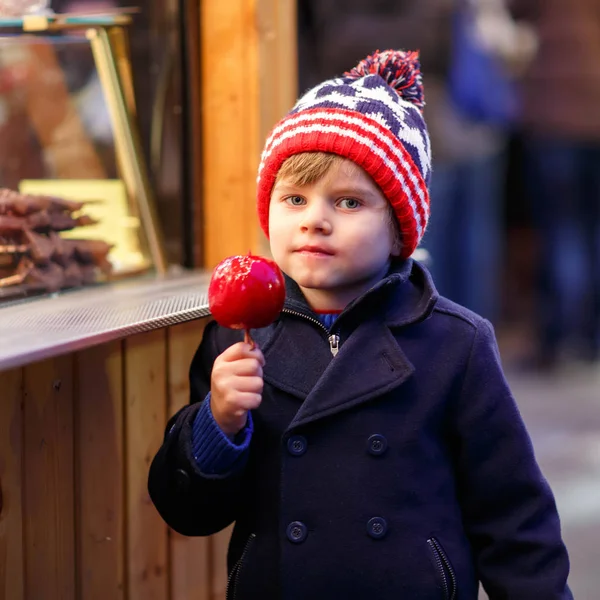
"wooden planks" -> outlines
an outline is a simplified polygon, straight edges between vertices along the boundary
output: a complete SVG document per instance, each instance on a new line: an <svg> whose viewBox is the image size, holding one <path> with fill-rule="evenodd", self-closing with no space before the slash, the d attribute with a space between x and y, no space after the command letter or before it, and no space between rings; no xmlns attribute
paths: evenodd
<svg viewBox="0 0 600 600"><path fill-rule="evenodd" d="M0 548L0 598L19 599L24 597L24 571L22 508L22 431L23 427L22 402L23 369L16 369L0 373Z"/></svg>
<svg viewBox="0 0 600 600"><path fill-rule="evenodd" d="M24 524L25 572L26 576L25 599L75 600L75 560L73 442L73 355L50 359L24 368L24 445L23 460L24 486Z"/></svg>
<svg viewBox="0 0 600 600"><path fill-rule="evenodd" d="M118 600L125 598L124 476L123 371L122 342L114 342L77 353L75 360L77 372L76 381L76 460L77 516L78 598L89 600L103 600L107 598Z"/></svg>
<svg viewBox="0 0 600 600"><path fill-rule="evenodd" d="M196 538L186 537L170 530L170 554L171 600L210 600L210 540L206 538ZM193 355L199 344L207 321L203 319L172 327L168 330L169 366L169 417L189 402L188 372Z"/></svg>
<svg viewBox="0 0 600 600"><path fill-rule="evenodd" d="M167 413L167 375L166 330L162 329L137 335L125 340L125 433L126 437L125 452L127 540L126 548L128 580L127 585L128 597L132 599L159 600L168 598L168 537L167 528L152 504L147 491L148 471L152 458L162 442Z"/></svg>
<svg viewBox="0 0 600 600"><path fill-rule="evenodd" d="M168 530L151 503L147 493L148 464L161 443L167 417L188 402L188 372L191 359L201 339L207 320L199 320L168 329L159 330L0 374L0 485L3 500L0 515L0 599L99 599L224 600L227 579L226 554L231 528L211 538L187 538Z"/></svg>

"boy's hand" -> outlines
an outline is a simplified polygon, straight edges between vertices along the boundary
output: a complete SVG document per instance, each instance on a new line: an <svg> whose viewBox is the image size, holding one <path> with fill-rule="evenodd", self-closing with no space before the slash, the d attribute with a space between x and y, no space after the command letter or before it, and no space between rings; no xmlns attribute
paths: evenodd
<svg viewBox="0 0 600 600"><path fill-rule="evenodd" d="M262 401L264 356L258 347L251 348L249 344L244 342L240 342L230 347L217 357L214 363L211 378L211 408L214 419L224 433L229 436L235 436L246 424L248 411L257 408Z"/></svg>

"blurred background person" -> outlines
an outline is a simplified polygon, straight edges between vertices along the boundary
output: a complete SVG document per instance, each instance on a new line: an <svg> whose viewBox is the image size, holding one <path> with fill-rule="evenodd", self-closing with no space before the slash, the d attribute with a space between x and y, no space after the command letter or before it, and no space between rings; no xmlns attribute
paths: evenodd
<svg viewBox="0 0 600 600"><path fill-rule="evenodd" d="M524 75L522 86L522 132L526 161L526 184L531 198L532 220L537 231L539 249L537 291L538 308L536 365L549 368L555 367L570 355L591 362L598 361L600 346L600 1L590 0L510 0L514 17L527 19L535 29L539 42L539 50Z"/></svg>
<svg viewBox="0 0 600 600"><path fill-rule="evenodd" d="M496 322L499 313L503 226L503 178L508 124L505 119L470 113L460 106L452 90L467 89L458 82L451 86L451 75L465 69L455 65L456 60L468 58L473 54L457 53L457 48L469 49L468 43L475 40L483 53L495 53L501 48L515 48L514 39L506 36L512 22L501 0L351 0L343 3L336 0L298 0L300 89L304 90L327 78L342 74L347 64L378 49L395 48L418 49L427 90L425 111L436 167L432 173L431 200L435 207L423 244L431 256L431 269L439 292ZM497 89L491 89L479 81L471 81L468 90L487 94L484 102L498 98ZM472 38L460 39L468 27L472 25ZM486 69L479 69L478 75L486 75ZM496 74L500 79L503 75L500 69Z"/></svg>

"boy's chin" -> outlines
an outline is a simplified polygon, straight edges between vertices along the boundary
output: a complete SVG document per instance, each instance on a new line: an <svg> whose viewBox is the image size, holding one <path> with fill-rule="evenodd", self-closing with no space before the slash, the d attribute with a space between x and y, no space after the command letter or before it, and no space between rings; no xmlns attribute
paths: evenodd
<svg viewBox="0 0 600 600"><path fill-rule="evenodd" d="M332 288L331 281L325 278L313 277L309 276L305 277L300 276L296 278L291 276L297 284L299 286L302 288L314 290L326 290Z"/></svg>

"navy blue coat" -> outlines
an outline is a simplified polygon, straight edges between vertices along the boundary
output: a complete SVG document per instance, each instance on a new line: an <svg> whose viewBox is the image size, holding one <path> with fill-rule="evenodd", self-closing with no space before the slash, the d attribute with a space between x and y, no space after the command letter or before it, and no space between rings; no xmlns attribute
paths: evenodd
<svg viewBox="0 0 600 600"><path fill-rule="evenodd" d="M210 535L236 521L228 555L231 598L270 600L342 599L347 600L476 600L479 580L492 600L555 600L572 598L566 583L569 567L553 496L535 461L530 440L501 369L492 327L478 316L438 296L426 270L410 259L342 313L333 328L340 337L339 353L333 358L327 332L315 319L294 282L288 282L288 297L282 317L272 326L253 332L266 358L262 405L253 413L254 433L245 464L222 477L200 473L191 454L191 427L199 404L208 393L212 362L225 348L241 339L241 333L209 325L190 369L191 404L174 416L149 473L149 494L169 526L186 535Z"/></svg>

